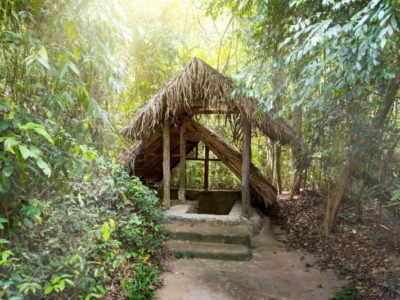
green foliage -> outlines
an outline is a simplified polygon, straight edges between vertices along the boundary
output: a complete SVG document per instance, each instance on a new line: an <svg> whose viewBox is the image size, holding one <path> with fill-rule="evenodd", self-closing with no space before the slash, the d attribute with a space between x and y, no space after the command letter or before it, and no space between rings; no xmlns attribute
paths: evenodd
<svg viewBox="0 0 400 300"><path fill-rule="evenodd" d="M398 280L392 280L394 281L390 281L386 286L386 289L388 293L392 296L395 296L397 292L397 289L399 286Z"/></svg>
<svg viewBox="0 0 400 300"><path fill-rule="evenodd" d="M106 139L117 140L106 111L114 94L120 93L123 83L121 79L126 63L127 43L131 35L117 6L107 0L94 4L78 0L62 2L42 1L6 0L1 2L0 11L0 150L0 299L13 299L91 299L106 296L110 282L123 286L125 281L140 282L128 289L121 288L122 297L150 298L157 285L163 237L160 231L158 207L158 198L138 180L130 178L121 167L107 159L107 153L114 151L112 143L105 144ZM129 224L134 215L140 218L141 223ZM154 274L144 280L145 274Z"/></svg>
<svg viewBox="0 0 400 300"><path fill-rule="evenodd" d="M78 170L82 170L96 155L93 148L102 149L98 134L107 123L107 117L101 106L108 95L92 88L92 83L95 76L98 87L102 85L104 90L111 89L110 82L116 82L118 75L118 65L114 65L102 58L112 55L114 59L120 54L114 49L107 48L107 44L111 41L123 47L123 43L118 37L119 30L112 35L110 31L99 31L98 27L103 25L111 31L113 26L101 20L106 12L96 11L93 7L84 5L77 6L79 1L54 6L50 1L41 2L37 12L29 1L5 1L0 25L2 32L0 40L2 51L0 57L1 86L3 91L0 97L0 149L3 149L0 156L0 165L2 170L0 178L0 194L4 197L12 199L15 194L23 194L29 183L41 190L41 184L55 183L63 177L70 177ZM99 21L89 26L86 19L90 16L99 16ZM90 39L92 47L86 46ZM30 178L35 178L35 182L30 182Z"/></svg>
<svg viewBox="0 0 400 300"><path fill-rule="evenodd" d="M394 191L391 201L395 203L398 203L396 202L400 201L400 189L398 189Z"/></svg>
<svg viewBox="0 0 400 300"><path fill-rule="evenodd" d="M126 279L121 279L121 287L123 291L126 298L130 300L149 299L155 299L154 295L154 291L156 287L155 283L159 283L159 275L155 269L151 265L144 263L140 263L133 265L133 267L137 274L137 276Z"/></svg>
<svg viewBox="0 0 400 300"><path fill-rule="evenodd" d="M47 201L33 200L28 205L24 205L19 214L14 215L10 221L16 225L10 233L9 240L2 240L0 285L4 288L0 295L4 298L15 296L22 297L35 295L36 299L48 295L57 294L57 299L66 298L83 299L95 290L98 295L105 295L108 282L117 274L129 271L130 277L120 276L120 284L125 295L131 299L148 299L154 291L159 279L157 274L161 271L160 255L162 236L159 223L161 216L157 210L159 201L154 192L145 187L136 179L131 179L119 166L106 164L99 159L97 171L88 180L78 176L73 183L71 191L62 195L53 195ZM7 218L1 218L1 224L6 224Z"/></svg>
<svg viewBox="0 0 400 300"><path fill-rule="evenodd" d="M263 100L260 109L279 111L279 115L290 119L294 107L302 106L303 112L302 136L303 140L303 154L307 170L302 170L305 180L325 189L330 190L341 171L341 167L348 156L363 140L380 104L385 99L389 83L399 68L398 58L399 38L399 4L395 1L288 1L270 1L223 0L219 1L207 1L209 14L216 18L224 14L226 10L230 11L239 22L245 22L240 34L246 45L246 59L244 71L236 76L239 86L235 93L243 93ZM362 151L362 156L366 158L361 167L375 179L385 177L384 181L379 181L371 198L383 193L396 190L396 183L399 179L397 162L386 164L382 158L391 161L398 151L399 117L396 108L385 123L385 129L375 133L373 138ZM393 105L398 107L398 97ZM359 195L359 189L352 194Z"/></svg>
<svg viewBox="0 0 400 300"><path fill-rule="evenodd" d="M337 292L331 300L360 300L361 298L361 297L357 288L353 286L346 286L341 289L341 290Z"/></svg>

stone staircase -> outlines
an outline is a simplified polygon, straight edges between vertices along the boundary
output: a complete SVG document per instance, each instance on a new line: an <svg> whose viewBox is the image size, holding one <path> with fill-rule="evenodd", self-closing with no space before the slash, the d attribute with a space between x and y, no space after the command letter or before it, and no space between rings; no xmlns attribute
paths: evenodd
<svg viewBox="0 0 400 300"><path fill-rule="evenodd" d="M167 244L168 248L174 253L176 257L204 258L230 260L248 260L251 258L250 241L250 229L247 225L218 224L203 222L194 222L194 223L178 221L170 221L170 223L165 224L165 228L169 237Z"/></svg>

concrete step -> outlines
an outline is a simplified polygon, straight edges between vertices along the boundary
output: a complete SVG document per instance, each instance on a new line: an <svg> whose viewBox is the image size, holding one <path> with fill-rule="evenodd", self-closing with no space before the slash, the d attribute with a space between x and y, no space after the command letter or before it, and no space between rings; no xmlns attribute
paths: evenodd
<svg viewBox="0 0 400 300"><path fill-rule="evenodd" d="M183 240L197 242L217 243L228 244L238 244L250 246L250 228L244 225L220 225L205 223L198 223L192 224L184 222L174 222L165 224L165 228L170 239L177 240Z"/></svg>
<svg viewBox="0 0 400 300"><path fill-rule="evenodd" d="M168 248L174 253L176 257L203 258L215 259L228 260L249 260L251 257L251 252L249 247L244 245L234 244L209 243L201 242L197 242L177 240L168 240L167 243Z"/></svg>
<svg viewBox="0 0 400 300"><path fill-rule="evenodd" d="M166 218L173 222L201 223L205 222L210 223L219 224L223 224L238 225L243 223L241 215L241 207L240 202L236 202L232 208L230 213L227 215L203 214L193 213L189 212L193 209L194 201L186 201L186 202L179 204L171 206L165 213Z"/></svg>

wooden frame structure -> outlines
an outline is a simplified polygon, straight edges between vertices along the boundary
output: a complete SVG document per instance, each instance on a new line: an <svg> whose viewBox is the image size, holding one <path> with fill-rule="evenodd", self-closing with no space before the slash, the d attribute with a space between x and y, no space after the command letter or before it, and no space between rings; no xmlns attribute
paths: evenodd
<svg viewBox="0 0 400 300"><path fill-rule="evenodd" d="M242 158L242 189L242 194L243 216L248 218L250 214L250 201L251 197L250 188L250 180L251 150L251 124L247 117L243 117L243 135ZM170 125L168 122L164 122L163 127L163 202L165 208L169 208L170 204L171 172L170 165ZM185 137L186 129L185 123L182 123L179 132L179 143L180 159L178 200L183 201L185 200L186 192L186 139ZM196 157L190 160L204 161L204 190L209 191L209 161L220 161L220 159L209 159L210 149L206 144L205 149L205 159L198 159L198 143L196 146Z"/></svg>
<svg viewBox="0 0 400 300"><path fill-rule="evenodd" d="M191 160L202 161L206 170L207 155L203 158L199 157L197 149L200 142L204 144L209 154L210 150L218 158L211 158L208 154L208 162L213 161L219 161L225 164L232 173L241 180L244 176L248 179L242 180L242 186L243 216L248 216L251 201L257 201L266 205L273 205L276 197L276 190L268 178L265 177L251 162L251 127L249 123L248 130L243 131L248 133L248 138L244 138L243 151L239 152L222 136L210 127L202 125L192 119L187 115L173 126L166 124L162 130L162 134L156 134L146 142L141 143L135 146L133 150L135 156L134 163L129 164L135 169L131 169L131 174L137 176L146 183L151 184L162 181L163 199L164 207L168 208L170 202L171 170L179 165L179 185L178 198L185 201L186 187L186 161ZM195 152L195 157L187 157L190 152ZM205 184L207 181L207 172L205 172ZM207 183L203 188L207 191ZM169 151L164 147L169 145ZM161 151L164 155L158 155ZM164 134L169 131L168 135Z"/></svg>

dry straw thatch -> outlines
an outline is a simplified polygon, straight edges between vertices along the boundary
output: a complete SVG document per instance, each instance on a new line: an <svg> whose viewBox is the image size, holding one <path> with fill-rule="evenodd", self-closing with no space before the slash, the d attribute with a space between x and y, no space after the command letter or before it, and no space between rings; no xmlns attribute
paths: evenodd
<svg viewBox="0 0 400 300"><path fill-rule="evenodd" d="M122 129L121 134L132 139L141 140L146 140L154 133L160 130L165 116L172 123L176 122L182 114L192 115L199 109L210 109L218 111L238 111L240 114L245 115L251 119L252 125L258 128L273 140L279 140L281 144L288 144L292 142L294 135L293 130L282 119L274 119L271 113L265 112L255 115L258 104L257 100L243 96L231 97L232 93L235 88L233 81L229 78L224 76L204 62L198 58L194 58L188 64L181 74L169 81L163 89L149 101L150 102L139 111L135 113L128 126Z"/></svg>

